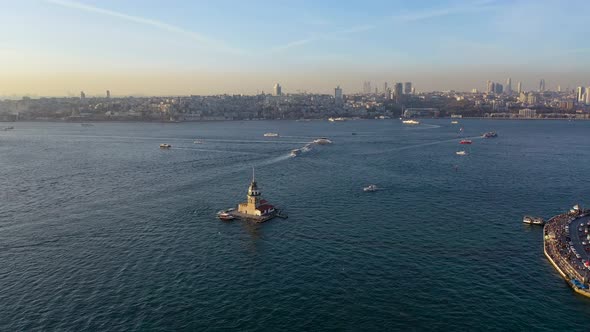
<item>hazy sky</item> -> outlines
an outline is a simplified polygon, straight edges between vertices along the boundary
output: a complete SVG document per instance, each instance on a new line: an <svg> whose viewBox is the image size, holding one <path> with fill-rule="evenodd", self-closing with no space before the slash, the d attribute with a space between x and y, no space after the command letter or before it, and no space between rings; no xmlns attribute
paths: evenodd
<svg viewBox="0 0 590 332"><path fill-rule="evenodd" d="M539 78L545 78L548 88L590 85L590 48L587 37L590 18L590 0L546 0L370 1L262 1L94 0L0 0L0 95L22 94L53 95L77 94L83 89L88 95L101 94L108 88L114 95L141 94L147 95L180 94L254 93L262 90L270 91L275 82L281 82L285 91L331 92L338 83L347 92L361 91L363 80L370 80L382 87L383 82L413 81L418 91L483 88L487 79L504 82L510 76L514 87L520 79L527 89L537 88Z"/></svg>

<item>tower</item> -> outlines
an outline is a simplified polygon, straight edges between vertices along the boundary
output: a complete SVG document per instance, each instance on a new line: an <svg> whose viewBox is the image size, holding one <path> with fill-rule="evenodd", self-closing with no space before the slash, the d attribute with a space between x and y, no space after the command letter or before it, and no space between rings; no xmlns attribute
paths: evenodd
<svg viewBox="0 0 590 332"><path fill-rule="evenodd" d="M258 188L255 179L255 171L253 167L252 172L252 180L250 185L248 189L247 200L248 206L254 208L258 207L260 201L260 197L261 193Z"/></svg>
<svg viewBox="0 0 590 332"><path fill-rule="evenodd" d="M110 90L106 90L106 98L110 98L111 96Z"/></svg>
<svg viewBox="0 0 590 332"><path fill-rule="evenodd" d="M282 94L282 88L279 83L276 83L274 86L273 91L274 89L274 95L277 96L281 96Z"/></svg>
<svg viewBox="0 0 590 332"><path fill-rule="evenodd" d="M522 83L519 81L517 85L517 91L519 95L522 91L523 93L522 88Z"/></svg>
<svg viewBox="0 0 590 332"><path fill-rule="evenodd" d="M544 92L545 90L545 80L543 79L541 79L539 85L539 90L540 92Z"/></svg>
<svg viewBox="0 0 590 332"><path fill-rule="evenodd" d="M512 92L511 78L508 78L506 82L505 92L509 94Z"/></svg>
<svg viewBox="0 0 590 332"><path fill-rule="evenodd" d="M343 101L342 88L339 87L341 86L337 86L335 89L335 103L339 105L342 104Z"/></svg>

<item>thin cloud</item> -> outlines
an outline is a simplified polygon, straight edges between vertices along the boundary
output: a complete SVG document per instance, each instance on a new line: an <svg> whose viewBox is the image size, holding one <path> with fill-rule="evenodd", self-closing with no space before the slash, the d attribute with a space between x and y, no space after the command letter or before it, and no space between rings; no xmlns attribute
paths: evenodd
<svg viewBox="0 0 590 332"><path fill-rule="evenodd" d="M79 10L116 18L123 20L153 27L173 33L181 34L203 45L219 51L234 53L245 53L241 50L232 48L221 42L208 38L201 34L180 27L155 20L138 16L130 15L115 11L88 5L73 1L63 0L44 0L47 2L56 5L71 9Z"/></svg>
<svg viewBox="0 0 590 332"><path fill-rule="evenodd" d="M459 5L448 7L415 12L392 16L391 18L395 21L406 22L411 22L431 19L441 17L458 14L477 11L488 10L495 8L489 5L495 2L492 0L484 0L480 1L466 5Z"/></svg>

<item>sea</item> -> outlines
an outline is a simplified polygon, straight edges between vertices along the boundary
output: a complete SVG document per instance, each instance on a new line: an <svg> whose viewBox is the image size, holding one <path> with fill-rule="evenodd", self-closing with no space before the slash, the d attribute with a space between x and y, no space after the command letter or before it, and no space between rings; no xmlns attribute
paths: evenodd
<svg viewBox="0 0 590 332"><path fill-rule="evenodd" d="M0 331L314 331L590 331L590 300L574 293L542 254L542 227L522 224L523 214L547 217L563 212L575 204L590 205L590 121L526 121L462 119L454 126L449 119L425 119L413 127L392 119L344 121L248 121L185 123L94 123L91 127L75 123L18 122L1 124L15 129L0 132ZM288 219L274 219L262 224L240 221L224 222L216 219L216 212L245 201L253 169L264 198L288 214ZM328 137L334 144L316 145L293 158L289 151L303 147L319 137ZM482 132L497 131L498 138L482 139ZM372 183L380 190L364 193L363 189ZM461 138L473 140L472 145L458 145ZM268 132L280 133L280 137L263 137ZM171 149L159 149L161 143L171 144ZM470 155L455 154L465 149Z"/></svg>

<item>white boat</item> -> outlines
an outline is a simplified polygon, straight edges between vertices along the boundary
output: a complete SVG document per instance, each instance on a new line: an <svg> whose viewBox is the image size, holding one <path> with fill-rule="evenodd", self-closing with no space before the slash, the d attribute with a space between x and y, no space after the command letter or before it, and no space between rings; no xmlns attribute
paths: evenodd
<svg viewBox="0 0 590 332"><path fill-rule="evenodd" d="M160 148L165 149L171 148L171 145L170 144L162 143L161 145L160 143Z"/></svg>
<svg viewBox="0 0 590 332"><path fill-rule="evenodd" d="M295 157L301 154L302 150L300 149L293 149L290 154L291 157Z"/></svg>
<svg viewBox="0 0 590 332"><path fill-rule="evenodd" d="M463 150L459 151L457 151L456 154L462 156L468 155L468 152Z"/></svg>
<svg viewBox="0 0 590 332"><path fill-rule="evenodd" d="M320 145L332 144L332 141L327 138L323 137L321 138L315 139L313 142Z"/></svg>
<svg viewBox="0 0 590 332"><path fill-rule="evenodd" d="M545 223L545 222L542 218L538 217L528 216L524 216L523 219L523 223L530 224L540 225L544 225Z"/></svg>
<svg viewBox="0 0 590 332"><path fill-rule="evenodd" d="M197 139L192 143L197 144L203 144L203 141L198 139Z"/></svg>
<svg viewBox="0 0 590 332"><path fill-rule="evenodd" d="M373 192L378 190L377 186L373 184L370 185L364 188L363 189L364 192Z"/></svg>
<svg viewBox="0 0 590 332"><path fill-rule="evenodd" d="M264 136L265 137L279 137L279 134L277 133L267 132L269 133L265 133Z"/></svg>
<svg viewBox="0 0 590 332"><path fill-rule="evenodd" d="M415 120L409 119L411 120L402 120L402 122L403 124L416 125L420 124L420 122Z"/></svg>
<svg viewBox="0 0 590 332"><path fill-rule="evenodd" d="M459 122L455 120L451 121L451 124L458 124Z"/></svg>
<svg viewBox="0 0 590 332"><path fill-rule="evenodd" d="M346 121L347 119L342 117L338 117L336 118L331 117L327 119L329 120L328 121L332 122L339 121Z"/></svg>

